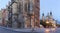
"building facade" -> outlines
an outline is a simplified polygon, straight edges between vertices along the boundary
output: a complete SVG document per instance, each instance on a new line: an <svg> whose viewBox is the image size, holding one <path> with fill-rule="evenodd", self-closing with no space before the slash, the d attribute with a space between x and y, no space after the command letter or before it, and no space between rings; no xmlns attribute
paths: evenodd
<svg viewBox="0 0 60 33"><path fill-rule="evenodd" d="M11 11L12 15L12 19L11 17L12 21L11 20L12 23L12 27L15 28L28 28L41 27L39 26L40 24L40 17L39 19L40 15L40 0L11 0L11 5L10 6L12 7ZM9 12L9 14L10 14L10 13Z"/></svg>
<svg viewBox="0 0 60 33"><path fill-rule="evenodd" d="M0 25L2 25L2 10L0 10Z"/></svg>
<svg viewBox="0 0 60 33"><path fill-rule="evenodd" d="M5 26L7 25L8 17L8 11L5 9L1 9L2 11L2 25Z"/></svg>

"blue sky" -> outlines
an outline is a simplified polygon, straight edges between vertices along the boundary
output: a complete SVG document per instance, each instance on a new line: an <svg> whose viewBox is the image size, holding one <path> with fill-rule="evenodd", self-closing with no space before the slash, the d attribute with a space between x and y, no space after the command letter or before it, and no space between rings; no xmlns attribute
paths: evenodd
<svg viewBox="0 0 60 33"><path fill-rule="evenodd" d="M45 15L49 12L51 11L53 15L53 18L60 21L59 18L60 20L60 0L40 0L40 14L42 16L41 14L44 13Z"/></svg>
<svg viewBox="0 0 60 33"><path fill-rule="evenodd" d="M53 15L54 18L58 20L60 19L60 0L40 0L40 16L41 18L43 12L45 15L46 16L48 12L50 12L51 11ZM11 1L9 0L0 0L0 9L3 8L5 8L8 3L8 1Z"/></svg>
<svg viewBox="0 0 60 33"><path fill-rule="evenodd" d="M1 9L2 8L6 8L6 6L10 0L0 0L0 11Z"/></svg>

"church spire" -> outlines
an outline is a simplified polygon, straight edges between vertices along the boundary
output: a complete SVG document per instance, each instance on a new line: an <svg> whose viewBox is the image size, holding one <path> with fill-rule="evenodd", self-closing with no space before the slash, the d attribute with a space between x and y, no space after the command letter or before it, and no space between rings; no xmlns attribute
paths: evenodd
<svg viewBox="0 0 60 33"><path fill-rule="evenodd" d="M50 12L50 15L52 15L52 12Z"/></svg>
<svg viewBox="0 0 60 33"><path fill-rule="evenodd" d="M44 16L44 13L41 15Z"/></svg>

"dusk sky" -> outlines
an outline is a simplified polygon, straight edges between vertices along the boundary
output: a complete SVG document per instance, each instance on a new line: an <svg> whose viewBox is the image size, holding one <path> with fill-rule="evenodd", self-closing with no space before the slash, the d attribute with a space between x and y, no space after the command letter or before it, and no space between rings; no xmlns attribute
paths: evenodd
<svg viewBox="0 0 60 33"><path fill-rule="evenodd" d="M51 11L53 15L53 18L57 20L59 20L60 18L60 0L40 0L40 16L41 18L43 12L45 15L46 16L48 12L50 12ZM5 8L8 3L8 1L11 1L9 0L0 0L0 9L3 8Z"/></svg>

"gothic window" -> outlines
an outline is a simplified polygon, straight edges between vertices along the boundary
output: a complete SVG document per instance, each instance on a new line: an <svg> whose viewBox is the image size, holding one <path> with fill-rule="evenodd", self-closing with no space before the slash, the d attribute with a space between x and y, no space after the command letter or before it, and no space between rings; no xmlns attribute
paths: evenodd
<svg viewBox="0 0 60 33"><path fill-rule="evenodd" d="M28 5L28 11L30 11L30 2Z"/></svg>
<svg viewBox="0 0 60 33"><path fill-rule="evenodd" d="M19 3L17 9L18 7L18 13L22 13L22 10L21 3Z"/></svg>
<svg viewBox="0 0 60 33"><path fill-rule="evenodd" d="M31 11L32 11L33 3L32 5L32 0L30 0L28 4L28 10Z"/></svg>
<svg viewBox="0 0 60 33"><path fill-rule="evenodd" d="M28 10L27 6L28 6L26 2L25 7L25 11L27 12L28 11L27 8Z"/></svg>
<svg viewBox="0 0 60 33"><path fill-rule="evenodd" d="M32 4L31 2L28 6L28 8L31 12L32 10Z"/></svg>
<svg viewBox="0 0 60 33"><path fill-rule="evenodd" d="M33 6L32 2L29 2L28 5L28 12L32 13L33 7Z"/></svg>

